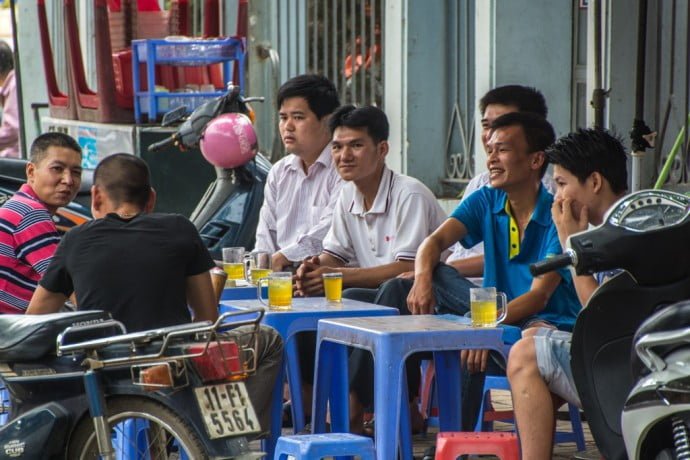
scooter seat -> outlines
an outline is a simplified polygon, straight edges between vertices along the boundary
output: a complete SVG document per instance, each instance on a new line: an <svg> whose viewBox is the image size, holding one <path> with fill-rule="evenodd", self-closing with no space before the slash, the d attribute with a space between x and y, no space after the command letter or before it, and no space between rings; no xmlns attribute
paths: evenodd
<svg viewBox="0 0 690 460"><path fill-rule="evenodd" d="M657 332L666 332L690 327L690 301L681 301L670 305L659 310L643 322L636 332L633 341L633 345L644 335ZM645 375L650 372L641 361L633 349L631 356L631 364L634 376ZM663 358L678 348L687 346L687 343L680 342L667 345L661 345L654 348L655 353Z"/></svg>
<svg viewBox="0 0 690 460"><path fill-rule="evenodd" d="M40 358L51 352L55 352L57 336L67 328L78 324L102 322L111 318L110 314L103 311L95 310L91 311L83 311L42 315L0 315L0 362L28 361Z"/></svg>
<svg viewBox="0 0 690 460"><path fill-rule="evenodd" d="M12 182L19 184L26 182L26 167L27 161L23 159L9 158L0 158L0 177L3 181Z"/></svg>

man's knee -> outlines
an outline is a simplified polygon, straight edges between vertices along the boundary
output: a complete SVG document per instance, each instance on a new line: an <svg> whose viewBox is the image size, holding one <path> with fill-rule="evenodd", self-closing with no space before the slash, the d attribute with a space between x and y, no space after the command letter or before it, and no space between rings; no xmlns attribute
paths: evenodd
<svg viewBox="0 0 690 460"><path fill-rule="evenodd" d="M532 371L537 370L538 372L537 362L535 342L533 336L529 335L528 336L524 336L512 346L509 355L507 366L507 374L509 379L513 378L528 370Z"/></svg>
<svg viewBox="0 0 690 460"><path fill-rule="evenodd" d="M284 344L281 335L273 328L261 324L258 332L259 338L258 343L259 350L257 350L258 355L257 357L260 361L269 357L278 357L282 359L283 349Z"/></svg>
<svg viewBox="0 0 690 460"><path fill-rule="evenodd" d="M383 283L379 288L375 299L375 303L380 305L398 308L401 309L406 307L407 296L411 289L413 283L412 280L400 278L393 278Z"/></svg>

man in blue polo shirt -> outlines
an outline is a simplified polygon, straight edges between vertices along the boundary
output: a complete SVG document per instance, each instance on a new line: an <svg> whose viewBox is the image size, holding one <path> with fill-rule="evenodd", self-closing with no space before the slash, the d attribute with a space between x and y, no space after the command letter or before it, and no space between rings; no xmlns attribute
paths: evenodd
<svg viewBox="0 0 690 460"><path fill-rule="evenodd" d="M556 229L551 218L552 195L540 183L548 165L543 151L554 141L555 135L552 126L541 116L523 112L512 112L496 118L491 125L491 135L487 145L487 165L491 187L483 187L467 198L438 229L421 244L415 259L415 279L405 305L395 305L405 314L453 313L463 315L469 310L469 288L475 287L454 268L440 262L442 252L458 241L467 248L483 241L485 249L484 285L506 293L509 303L505 323L525 328L542 326L571 331L580 306L569 271L564 270L533 278L529 272L529 264L562 252ZM470 372L485 371L488 357L486 349L463 352L463 360ZM484 379L473 378L464 380L463 403L479 399ZM477 404L463 404L463 429L473 427ZM354 386L354 397L365 396L367 388Z"/></svg>

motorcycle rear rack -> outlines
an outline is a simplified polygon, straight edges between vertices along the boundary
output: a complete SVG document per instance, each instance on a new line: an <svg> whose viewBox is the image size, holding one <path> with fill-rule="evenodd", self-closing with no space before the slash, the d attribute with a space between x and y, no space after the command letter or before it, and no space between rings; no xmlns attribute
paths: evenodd
<svg viewBox="0 0 690 460"><path fill-rule="evenodd" d="M259 326L264 314L263 308L224 313L213 323L209 321L184 324L158 329L118 335L73 343L65 343L70 336L84 331L117 327L124 331L121 323L111 320L96 324L72 326L65 329L57 338L57 356L85 353L87 357L84 363L88 368L95 369L132 365L138 365L177 361L204 355L213 341L221 341L232 340L236 342L241 353L246 353L248 366L240 371L248 376L256 370ZM202 350L194 353L176 354L166 354L173 343L178 343L175 339L186 338L193 342L204 344ZM109 358L99 358L99 352L111 346L127 344L134 355ZM160 346L156 351L145 354L137 354L140 346L149 346L160 340ZM254 326L250 332L238 332L232 330L247 325ZM252 318L226 322L229 318L256 315Z"/></svg>

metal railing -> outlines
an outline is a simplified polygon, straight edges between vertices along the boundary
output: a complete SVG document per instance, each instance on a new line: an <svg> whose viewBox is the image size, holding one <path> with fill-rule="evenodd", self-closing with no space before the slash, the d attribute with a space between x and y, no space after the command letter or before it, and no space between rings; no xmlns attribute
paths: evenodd
<svg viewBox="0 0 690 460"><path fill-rule="evenodd" d="M307 53L307 61L308 71L324 75L334 82L338 89L342 103L383 106L383 50L384 12L385 0L307 0L307 33L310 38Z"/></svg>

